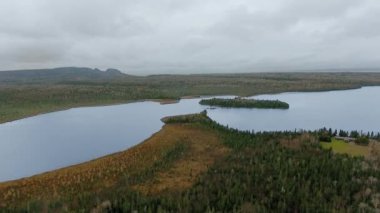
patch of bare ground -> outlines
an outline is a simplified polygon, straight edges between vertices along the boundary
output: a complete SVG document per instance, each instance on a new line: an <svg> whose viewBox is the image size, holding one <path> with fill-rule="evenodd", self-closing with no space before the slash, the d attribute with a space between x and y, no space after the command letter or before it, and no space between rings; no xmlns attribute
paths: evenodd
<svg viewBox="0 0 380 213"><path fill-rule="evenodd" d="M368 153L365 157L371 162L376 169L380 169L380 143L377 141L371 140L369 145L368 146Z"/></svg>
<svg viewBox="0 0 380 213"><path fill-rule="evenodd" d="M182 96L181 99L192 99L202 97L200 96Z"/></svg>
<svg viewBox="0 0 380 213"><path fill-rule="evenodd" d="M177 99L147 99L144 101L151 101L159 103L162 105L170 104L174 104L179 102L181 100Z"/></svg>
<svg viewBox="0 0 380 213"><path fill-rule="evenodd" d="M210 166L218 159L222 158L228 154L231 151L221 143L219 137L214 132L192 127L189 127L184 135L188 147L188 151L168 169L160 172L151 179L141 184L133 186L133 188L147 195L155 195L167 192L180 192L191 187L199 175L207 171Z"/></svg>

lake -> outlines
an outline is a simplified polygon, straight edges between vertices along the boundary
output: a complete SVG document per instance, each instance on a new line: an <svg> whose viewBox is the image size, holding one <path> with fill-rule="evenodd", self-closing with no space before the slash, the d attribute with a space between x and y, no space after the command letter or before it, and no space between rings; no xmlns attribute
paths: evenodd
<svg viewBox="0 0 380 213"><path fill-rule="evenodd" d="M158 103L149 101L111 106L85 107L45 114L6 123L0 125L0 182L29 176L83 162L109 154L124 150L141 142L159 130L163 125L160 119L166 116L193 113L197 113L209 107L198 105L199 99L185 99L175 104L162 105ZM297 92L255 96L250 98L281 100L290 104L290 109L286 110L270 109L239 109L217 108L208 110L208 116L219 123L243 130L292 130L296 129L315 130L323 127L347 130L358 130L379 132L380 104L380 87L365 87L360 89L352 90L321 92Z"/></svg>

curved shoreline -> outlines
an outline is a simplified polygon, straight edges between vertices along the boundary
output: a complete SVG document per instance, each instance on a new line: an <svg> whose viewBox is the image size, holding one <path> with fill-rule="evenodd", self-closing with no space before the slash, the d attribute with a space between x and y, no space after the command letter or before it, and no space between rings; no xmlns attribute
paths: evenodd
<svg viewBox="0 0 380 213"><path fill-rule="evenodd" d="M124 102L105 103L101 104L79 104L74 106L68 107L61 107L63 108L49 110L45 112L38 113L32 114L19 118L6 121L2 122L0 122L0 125L28 118L46 114L74 109L78 108L97 107L115 106L120 105L135 103L145 102L147 101L156 102L163 105L169 104L173 104L177 103L181 100L188 99L192 99L197 98L202 96L184 96L178 99L146 99L132 100L128 100Z"/></svg>
<svg viewBox="0 0 380 213"><path fill-rule="evenodd" d="M119 101L107 103L80 104L59 108L61 107L53 108L44 112L40 112L27 115L18 118L2 121L0 119L0 125L28 118L46 114L51 113L69 110L74 108L95 107L112 106L135 103L143 102L148 101L157 102L161 104L173 104L177 103L182 100L187 99L192 99L204 97L205 98L209 97L224 96L235 96L242 97L246 98L251 97L263 95L274 95L286 93L310 92L312 93L317 92L327 92L340 91L353 90L360 89L364 87L377 87L376 85L374 86L363 86L348 88L337 89L315 90L307 90L287 91L271 93L260 93L249 95L243 96L231 94L226 94L204 95L191 95L183 96L177 99L149 99L127 100L124 102L119 102Z"/></svg>
<svg viewBox="0 0 380 213"><path fill-rule="evenodd" d="M181 168L190 161L194 167L191 171L197 171L200 173L208 169L207 165L212 164L215 159L227 153L229 150L222 145L215 131L190 125L182 124L165 124L162 128L143 141L125 150L114 153L78 164L73 165L23 178L0 183L0 208L16 204L22 204L36 196L45 199L53 199L62 196L69 196L74 191L83 186L89 187L86 190L97 192L99 185L104 189L111 188L121 181L122 181L126 174L133 176L134 175L144 174L144 171L152 169L156 164L165 161L165 156L169 153L174 151L180 147L184 148L179 158L179 161L173 162L175 167ZM189 183L188 176L188 172L177 170L179 176L183 176L182 180L186 180L183 187L190 187L192 182L196 180L195 175ZM145 186L140 184L134 185L130 186L143 191L150 191ZM172 185L169 180L166 184L176 190L178 186ZM200 157L196 162L188 159L193 159L194 155ZM154 189L160 190L161 184ZM149 184L154 187L154 181Z"/></svg>
<svg viewBox="0 0 380 213"><path fill-rule="evenodd" d="M86 107L99 107L106 106L119 105L133 103L148 101L159 102L163 100L157 99L143 99L145 100L131 101L123 103L111 104L104 105L84 106L68 108L56 111L49 112L37 114L37 115L30 116L28 117L32 117L44 114L67 110L75 108ZM120 151L103 156L99 157L99 158L95 158L91 160L78 163L79 164L74 164L70 165L60 168L58 168L41 173L35 175L38 175L43 174L47 172L54 171L65 168L73 166L77 166L83 164L85 164L97 159L101 159L101 158L106 157L110 155L116 154L132 148L137 145L143 143L146 139L145 140L137 142L137 144L129 148L125 149L123 149L123 151ZM194 97L183 97L179 100L183 99L196 98L198 98L197 97L192 96ZM158 132L154 133L149 137L148 138L152 137L152 136ZM22 178L18 179L14 179L17 180L24 179ZM1 183L5 183L9 181L5 181ZM29 177L31 177L35 176L34 175L30 176ZM332 91L336 91L334 90L329 90ZM8 180L11 181L15 181L13 180ZM28 178L28 177L24 177L24 178ZM17 119L20 120L22 119Z"/></svg>
<svg viewBox="0 0 380 213"><path fill-rule="evenodd" d="M55 173L59 172L63 172L69 170L81 167L85 167L87 165L92 163L96 163L97 161L101 161L121 154L124 153L129 150L136 149L136 147L140 146L151 139L152 138L161 131L164 127L164 125L161 129L154 133L146 139L124 150L119 151L99 157L86 161L62 167L40 173L33 175L16 179L0 182L0 188L3 186L17 182L21 182L26 180L40 177L44 176L48 176Z"/></svg>

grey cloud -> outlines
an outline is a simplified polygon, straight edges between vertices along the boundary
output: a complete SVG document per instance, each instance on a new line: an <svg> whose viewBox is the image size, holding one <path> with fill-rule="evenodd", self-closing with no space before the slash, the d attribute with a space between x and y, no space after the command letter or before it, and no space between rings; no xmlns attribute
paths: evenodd
<svg viewBox="0 0 380 213"><path fill-rule="evenodd" d="M111 1L97 0L55 0L26 0L20 1L2 0L0 4L0 70L68 66L83 66L103 68L114 67L133 74L163 73L236 72L271 71L313 69L380 67L380 21L380 2L376 0L331 0L322 2L317 0L272 0L268 1L250 0L202 0L189 1L167 0L115 0Z"/></svg>

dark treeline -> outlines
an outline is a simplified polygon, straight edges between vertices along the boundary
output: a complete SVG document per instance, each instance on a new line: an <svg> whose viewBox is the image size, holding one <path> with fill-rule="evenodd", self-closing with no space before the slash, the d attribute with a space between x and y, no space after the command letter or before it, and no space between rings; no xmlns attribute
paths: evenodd
<svg viewBox="0 0 380 213"><path fill-rule="evenodd" d="M332 130L331 128L327 129L328 128L323 128L318 131L319 139L321 141L327 142L331 142L332 137L338 137L347 138L355 141L356 143L364 145L368 145L369 143L369 139L373 139L379 141L380 139L380 132L374 133L376 132L366 132L354 130L350 131L339 130Z"/></svg>
<svg viewBox="0 0 380 213"><path fill-rule="evenodd" d="M199 102L202 105L217 106L221 107L238 108L258 108L283 109L287 109L289 108L289 104L278 100L265 100L245 99L240 98L228 99L217 98L214 98L210 99L204 99Z"/></svg>

